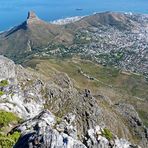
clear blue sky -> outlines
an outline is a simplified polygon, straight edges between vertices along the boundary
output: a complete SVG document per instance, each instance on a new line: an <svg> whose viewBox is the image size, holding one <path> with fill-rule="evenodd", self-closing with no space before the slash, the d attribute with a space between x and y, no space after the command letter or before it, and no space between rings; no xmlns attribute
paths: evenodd
<svg viewBox="0 0 148 148"><path fill-rule="evenodd" d="M112 11L121 11L128 12L143 13L147 13L148 15L148 0L0 0L0 30L4 30L9 28L22 22L26 17L28 11L30 10L34 10L39 16L40 17L45 20L48 21L56 19L79 15L86 15L94 13L92 12ZM84 10L80 11L76 11L76 8L81 8Z"/></svg>

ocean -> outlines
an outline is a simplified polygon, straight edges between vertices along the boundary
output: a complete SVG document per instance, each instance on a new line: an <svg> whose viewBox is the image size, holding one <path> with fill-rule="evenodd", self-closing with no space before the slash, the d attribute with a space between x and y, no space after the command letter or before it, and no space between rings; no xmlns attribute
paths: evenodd
<svg viewBox="0 0 148 148"><path fill-rule="evenodd" d="M95 12L112 11L127 12L144 13L148 13L148 0L97 0L0 0L0 31L6 30L21 23L22 22L26 19L28 10L32 10L35 11L38 16L44 20L49 21L49 22L54 20L66 18L66 17L81 16L92 14Z"/></svg>

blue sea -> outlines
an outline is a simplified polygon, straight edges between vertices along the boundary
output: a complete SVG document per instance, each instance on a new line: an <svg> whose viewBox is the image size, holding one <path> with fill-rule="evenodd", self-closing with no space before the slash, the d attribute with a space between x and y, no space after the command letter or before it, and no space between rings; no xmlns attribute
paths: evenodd
<svg viewBox="0 0 148 148"><path fill-rule="evenodd" d="M91 14L95 12L112 11L128 12L143 13L148 13L148 0L0 0L0 31L8 29L11 27L19 24L26 19L27 13L30 10L34 10L39 17L47 21L51 21L63 18L75 16L80 16L87 15Z"/></svg>

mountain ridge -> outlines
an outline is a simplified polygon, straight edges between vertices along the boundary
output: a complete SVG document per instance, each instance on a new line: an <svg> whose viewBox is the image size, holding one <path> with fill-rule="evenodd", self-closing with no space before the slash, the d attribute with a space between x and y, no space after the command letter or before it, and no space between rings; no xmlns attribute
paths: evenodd
<svg viewBox="0 0 148 148"><path fill-rule="evenodd" d="M75 56L80 56L87 59L90 59L95 62L100 64L107 65L116 66L124 70L135 72L143 74L147 76L148 73L147 68L147 49L148 39L147 41L148 34L147 30L148 26L148 17L144 15L119 13L115 12L111 12L97 13L93 15L84 17L77 21L72 23L61 25L57 25L45 22L38 18L34 13L35 12L30 12L29 19L20 25L10 30L5 32L0 35L0 53L10 58L19 63L22 63L28 59L38 56L39 57L59 57L66 56L64 57Z"/></svg>
<svg viewBox="0 0 148 148"><path fill-rule="evenodd" d="M15 27L1 34L2 40L1 38L2 45L4 45L4 47L2 46L0 46L1 47L0 51L5 54L9 54L9 47L14 52L16 51L19 55L19 51L21 55L22 54L30 51L33 45L33 48L37 48L44 47L48 46L50 39L53 40L54 40L55 37L61 36L61 34L63 31L63 30L59 25L55 25L47 23L48 22L43 21L36 16L34 12L29 12L27 18L28 19L18 26ZM16 47L13 47L10 43L15 44ZM8 39L8 43L7 41ZM6 40L6 44L5 42ZM4 50L5 49L7 50ZM15 53L14 54L15 56Z"/></svg>
<svg viewBox="0 0 148 148"><path fill-rule="evenodd" d="M139 147L138 145L144 148L147 146L147 129L137 112L136 105L139 109L143 109L143 104L147 105L146 100L139 100L134 98L130 99L128 101L121 97L120 93L121 100L117 96L111 97L110 93L102 93L100 89L100 82L97 88L97 92L93 92L84 85L81 89L76 87L73 78L70 74L70 71L66 73L55 67L56 72L53 71L54 66L50 67L45 67L51 75L45 75L43 70L40 71L34 68L35 69L28 68L26 69L20 65L15 65L13 61L1 56L0 57L0 88L2 93L0 95L0 112L7 114L10 112L22 119L18 123L14 123L8 120L6 124L2 124L0 144L4 145L9 144L8 148L15 144L15 148L26 147L31 148L31 146L38 146L42 147L45 146L49 147L52 145L56 147L60 146L64 148L64 145L72 147L82 147L95 148L103 146L107 148L120 148ZM5 135L12 135L17 133L15 132L19 132L19 140L10 144L8 140L13 141ZM87 81L87 78L83 77L79 72L75 71L75 75L81 75L77 78L79 83L79 79ZM82 61L82 68L86 68L86 65ZM105 90L114 89L109 87L105 86ZM68 70L69 69L63 66L62 69ZM64 139L69 139L66 143ZM126 140L124 139L130 139L130 142ZM78 60L74 61L78 64ZM101 89L103 89L103 85L101 85ZM72 65L67 63L70 67ZM5 141L7 137L8 142ZM134 103L132 103L132 99L133 99ZM2 142L4 139L5 143Z"/></svg>

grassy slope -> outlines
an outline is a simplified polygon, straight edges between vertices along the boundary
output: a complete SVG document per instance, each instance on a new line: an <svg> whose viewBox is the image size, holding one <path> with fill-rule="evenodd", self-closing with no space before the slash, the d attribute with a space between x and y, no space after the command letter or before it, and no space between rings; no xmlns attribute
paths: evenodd
<svg viewBox="0 0 148 148"><path fill-rule="evenodd" d="M133 104L139 113L145 124L146 125L148 126L148 115L147 111L148 103L147 105L148 97L148 84L142 76L134 74L126 73L112 67L105 67L98 65L95 64L89 61L83 61L79 59L74 59L42 59L34 59L26 63L25 64L37 70L41 73L51 78L55 73L60 72L64 72L68 74L73 80L75 85L78 89L82 90L86 88L91 90L93 94L95 94L99 93L106 96L110 97L110 98L114 103L121 102L125 102ZM94 80L91 80L85 76L81 73L80 74L80 70L82 71L89 76L94 78Z"/></svg>
<svg viewBox="0 0 148 148"><path fill-rule="evenodd" d="M12 148L13 146L19 138L21 134L18 132L11 133L11 134L9 133L13 126L14 128L17 124L18 125L19 122L21 122L21 119L14 114L15 113L8 112L1 110L0 111L0 148Z"/></svg>

